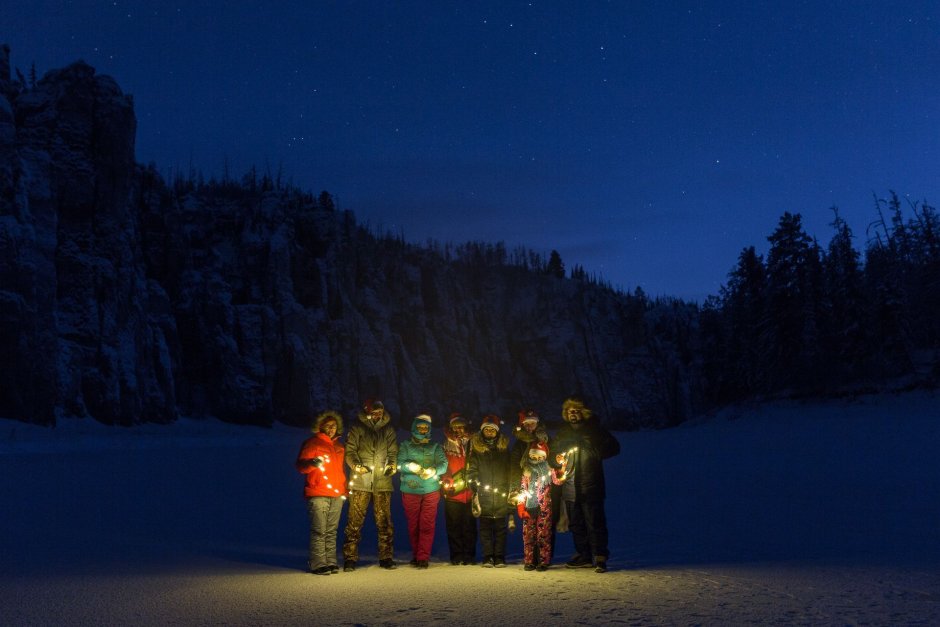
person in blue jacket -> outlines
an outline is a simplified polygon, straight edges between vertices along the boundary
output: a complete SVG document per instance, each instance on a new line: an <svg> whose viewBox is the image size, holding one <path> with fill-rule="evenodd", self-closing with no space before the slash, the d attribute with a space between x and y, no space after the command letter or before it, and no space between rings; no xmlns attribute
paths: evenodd
<svg viewBox="0 0 940 627"><path fill-rule="evenodd" d="M435 532L437 513L441 495L440 490L440 477L446 473L448 466L443 446L430 440L431 430L431 417L423 413L414 419L411 429L411 437L400 444L398 456L400 472L400 487L413 555L411 565L418 568L428 568Z"/></svg>

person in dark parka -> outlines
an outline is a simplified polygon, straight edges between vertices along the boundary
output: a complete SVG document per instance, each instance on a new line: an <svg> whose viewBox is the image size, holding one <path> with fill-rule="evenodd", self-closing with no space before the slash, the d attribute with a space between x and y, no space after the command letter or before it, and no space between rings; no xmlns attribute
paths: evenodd
<svg viewBox="0 0 940 627"><path fill-rule="evenodd" d="M470 452L467 464L467 476L474 494L480 505L479 524L479 535L483 559L483 566L501 568L506 566L505 560L507 525L507 521L510 510L508 499L510 487L510 483L516 474L511 467L511 454L508 437L500 432L501 419L497 416L491 414L484 417L479 431L472 436L470 442Z"/></svg>
<svg viewBox="0 0 940 627"><path fill-rule="evenodd" d="M566 480L562 488L562 495L577 554L565 565L570 568L586 568L594 566L597 572L606 572L609 554L608 545L608 533L605 510L606 486L603 465L603 460L619 454L620 444L609 431L599 424L598 420L579 397L570 397L563 402L562 413L564 421L555 438L552 447L557 463L566 465Z"/></svg>

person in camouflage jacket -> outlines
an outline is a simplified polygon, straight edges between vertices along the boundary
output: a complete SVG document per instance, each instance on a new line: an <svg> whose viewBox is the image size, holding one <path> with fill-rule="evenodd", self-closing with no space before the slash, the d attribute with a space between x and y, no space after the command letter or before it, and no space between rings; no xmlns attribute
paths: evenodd
<svg viewBox="0 0 940 627"><path fill-rule="evenodd" d="M391 516L391 498L394 487L392 476L396 471L399 448L396 431L391 422L391 417L380 400L371 400L366 402L358 415L358 420L350 427L346 440L346 463L350 470L349 493L349 508L344 533L345 539L343 547L344 571L354 571L359 558L358 546L361 539L361 531L370 501L372 502L378 536L379 565L383 568L394 569L393 548L394 528Z"/></svg>

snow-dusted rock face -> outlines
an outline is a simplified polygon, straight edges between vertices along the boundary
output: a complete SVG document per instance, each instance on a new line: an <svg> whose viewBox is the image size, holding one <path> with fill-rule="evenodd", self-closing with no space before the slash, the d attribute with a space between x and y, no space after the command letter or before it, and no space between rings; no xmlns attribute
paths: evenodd
<svg viewBox="0 0 940 627"><path fill-rule="evenodd" d="M649 303L587 283L559 279L513 266L470 262L387 238L377 238L357 225L352 214L321 206L305 194L244 185L168 185L153 171L134 162L135 119L131 100L112 81L81 62L48 74L32 89L11 84L8 70L0 82L0 340L8 356L0 363L0 416L49 424L65 414L124 424L211 415L233 422L302 424L328 406L352 414L364 398L380 396L397 419L428 411L438 419L455 410L473 417L496 411L512 425L516 410L534 406L546 419L557 419L565 395L581 393L601 416L622 426L664 425L689 415L692 400L687 371L669 340L651 332Z"/></svg>

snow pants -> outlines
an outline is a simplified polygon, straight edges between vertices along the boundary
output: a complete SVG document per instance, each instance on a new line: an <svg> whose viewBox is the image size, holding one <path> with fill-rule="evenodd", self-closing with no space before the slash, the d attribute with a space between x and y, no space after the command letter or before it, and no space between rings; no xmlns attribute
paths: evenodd
<svg viewBox="0 0 940 627"><path fill-rule="evenodd" d="M608 531L603 501L565 501L566 508L569 521L569 529L572 533L574 545L578 555L586 559L601 557L605 558L609 557L608 542Z"/></svg>
<svg viewBox="0 0 940 627"><path fill-rule="evenodd" d="M507 517L503 515L496 517L487 517L481 516L479 519L479 532L481 543L482 556L485 561L491 559L505 559L505 553L507 530Z"/></svg>
<svg viewBox="0 0 940 627"><path fill-rule="evenodd" d="M470 502L462 502L445 499L445 520L451 561L471 563L475 561L477 534L476 520L473 516L471 511L472 507Z"/></svg>
<svg viewBox="0 0 940 627"><path fill-rule="evenodd" d="M392 493L388 491L374 493L366 491L351 491L348 496L349 506L344 534L343 556L345 561L357 562L359 558L359 543L361 539L361 532L369 503L373 500L373 508L378 536L378 556L380 560L393 558L393 540L394 528L391 515L391 499Z"/></svg>
<svg viewBox="0 0 940 627"><path fill-rule="evenodd" d="M308 567L312 570L326 566L337 566L337 530L344 500L339 497L328 497L316 496L307 499L307 504L310 523L309 556Z"/></svg>
<svg viewBox="0 0 940 627"><path fill-rule="evenodd" d="M433 545L438 508L441 496L439 491L435 491L427 494L420 494L402 493L402 502L407 522L410 542L414 559L420 561L429 561Z"/></svg>

